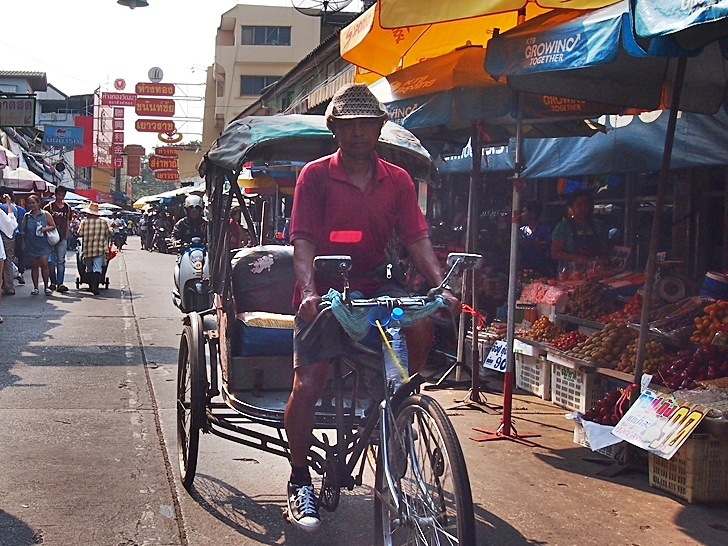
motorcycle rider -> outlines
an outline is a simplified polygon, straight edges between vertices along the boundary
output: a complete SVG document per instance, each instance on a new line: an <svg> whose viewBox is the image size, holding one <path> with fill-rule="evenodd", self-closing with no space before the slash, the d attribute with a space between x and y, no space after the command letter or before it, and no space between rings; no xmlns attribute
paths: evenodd
<svg viewBox="0 0 728 546"><path fill-rule="evenodd" d="M184 206L186 216L178 221L174 226L172 232L172 236L180 250L186 245L190 244L193 238L198 237L201 239L201 243L204 247L206 241L207 221L202 215L203 203L202 198L197 195L190 195L185 199Z"/></svg>

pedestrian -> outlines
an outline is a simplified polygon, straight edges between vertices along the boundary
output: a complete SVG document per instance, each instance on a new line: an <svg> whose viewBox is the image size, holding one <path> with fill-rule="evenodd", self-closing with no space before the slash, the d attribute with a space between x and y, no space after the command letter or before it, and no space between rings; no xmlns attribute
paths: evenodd
<svg viewBox="0 0 728 546"><path fill-rule="evenodd" d="M8 295L15 295L14 282L15 275L13 269L13 260L18 255L22 256L22 242L17 225L10 237L4 233L0 233L5 256L4 266L0 271L2 271L2 293ZM26 210L12 202L14 197L13 190L9 188L3 187L0 190L0 195L8 195L11 200L11 208L17 224L21 223ZM5 203L1 203L0 208L3 212L8 213L8 205ZM20 284L24 284L24 280L20 280L22 277L18 274Z"/></svg>
<svg viewBox="0 0 728 546"><path fill-rule="evenodd" d="M3 237L11 235L15 232L18 226L17 220L14 212L10 195L7 193L2 193L2 199L4 202L5 208L8 212L6 215L5 211L0 207L0 232L3 236ZM4 247L0 244L0 270L4 266L6 259ZM0 323L4 322L3 321L2 317L0 317ZM0 301L3 295L0 292Z"/></svg>
<svg viewBox="0 0 728 546"><path fill-rule="evenodd" d="M114 234L113 228L108 221L101 217L101 212L97 203L92 202L88 207L82 210L88 216L81 223L79 230L82 248L82 258L89 280L89 287L94 295L99 295L99 285L102 277L104 261L108 250L108 238Z"/></svg>
<svg viewBox="0 0 728 546"><path fill-rule="evenodd" d="M40 208L40 198L33 194L26 199L29 209L23 221L23 230L26 251L26 255L30 258L31 266L31 276L34 287L30 295L38 295L39 272L42 276L44 285L45 296L50 296L53 292L49 285L49 268L48 259L53 247L47 241L46 233L56 228L52 215Z"/></svg>
<svg viewBox="0 0 728 546"><path fill-rule="evenodd" d="M78 233L78 229L80 225L80 221L79 215L74 211L72 217L69 227L68 249L75 251L77 246Z"/></svg>
<svg viewBox="0 0 728 546"><path fill-rule="evenodd" d="M146 241L147 219L147 215L148 214L144 213L139 223L139 232L141 247L143 251L146 247Z"/></svg>
<svg viewBox="0 0 728 546"><path fill-rule="evenodd" d="M47 204L43 209L52 215L54 221L60 237L60 241L52 247L52 263L50 269L50 286L51 290L56 290L60 293L68 292L68 288L64 285L65 273L65 264L68 242L69 230L72 214L72 209L64 200L68 189L63 186L57 186L55 190L55 200Z"/></svg>

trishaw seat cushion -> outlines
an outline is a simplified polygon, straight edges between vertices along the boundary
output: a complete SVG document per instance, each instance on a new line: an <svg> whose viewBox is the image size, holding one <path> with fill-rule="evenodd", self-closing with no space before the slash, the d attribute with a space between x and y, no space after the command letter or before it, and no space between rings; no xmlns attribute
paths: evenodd
<svg viewBox="0 0 728 546"><path fill-rule="evenodd" d="M293 246L267 245L240 249L232 259L232 279L236 313L241 313L249 311L257 311L287 315L293 315L295 311L292 306L293 294L295 283L295 275L293 267Z"/></svg>
<svg viewBox="0 0 728 546"><path fill-rule="evenodd" d="M233 356L256 356L293 355L293 334L294 316L260 312L244 312L237 315L235 335L233 341Z"/></svg>

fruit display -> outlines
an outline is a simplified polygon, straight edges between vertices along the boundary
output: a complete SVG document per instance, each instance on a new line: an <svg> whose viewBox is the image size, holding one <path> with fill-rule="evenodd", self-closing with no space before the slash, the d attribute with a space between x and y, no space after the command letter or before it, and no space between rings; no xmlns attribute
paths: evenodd
<svg viewBox="0 0 728 546"><path fill-rule="evenodd" d="M664 344L659 341L651 340L646 342L645 351L645 358L643 364L643 373L652 374L656 374L661 367L666 364L669 365L674 361L674 356L666 352ZM622 354L619 361L616 366L616 370L626 373L634 373L635 370L639 339L635 339L629 343L626 349Z"/></svg>
<svg viewBox="0 0 728 546"><path fill-rule="evenodd" d="M547 343L552 341L563 333L562 329L552 322L546 316L542 316L534 322L530 329L528 329L519 334L519 337L535 341Z"/></svg>
<svg viewBox="0 0 728 546"><path fill-rule="evenodd" d="M690 341L706 345L711 343L713 338L717 332L721 331L724 325L728 324L728 301L723 300L719 300L704 307L704 316L694 318L695 329L690 339Z"/></svg>
<svg viewBox="0 0 728 546"><path fill-rule="evenodd" d="M575 330L563 334L552 341L551 346L563 352L566 352L572 349L577 345L587 339L587 336L577 330Z"/></svg>
<svg viewBox="0 0 728 546"><path fill-rule="evenodd" d="M613 426L617 424L629 408L629 403L630 393L632 389L637 387L634 383L623 390L619 389L609 392L601 399L597 402L596 406L590 409L583 415L583 419L604 425Z"/></svg>
<svg viewBox="0 0 728 546"><path fill-rule="evenodd" d="M605 286L598 280L594 278L589 278L583 284L576 288L570 296L566 311L569 315L587 320L595 321L601 316L610 311L610 304L605 300L604 296Z"/></svg>
<svg viewBox="0 0 728 546"><path fill-rule="evenodd" d="M679 351L676 360L668 365L663 365L659 371L665 385L672 390L683 389L691 389L697 387L697 381L710 380L728 376L728 348L712 345L701 345L696 351Z"/></svg>
<svg viewBox="0 0 728 546"><path fill-rule="evenodd" d="M578 344L565 354L569 356L583 360L604 367L614 367L630 342L638 337L638 332L630 328L623 322L618 323L612 322L605 325L603 329L595 333L586 340Z"/></svg>
<svg viewBox="0 0 728 546"><path fill-rule="evenodd" d="M712 301L706 298L697 296L685 299L670 305L665 306L653 314L656 316L651 316L650 330L655 333L666 336L679 341L688 341L697 326L694 319L704 313L704 308Z"/></svg>
<svg viewBox="0 0 728 546"><path fill-rule="evenodd" d="M628 321L630 317L637 316L641 313L643 297L639 294L634 294L622 309L608 314L603 315L597 319L597 322L603 323L624 321Z"/></svg>

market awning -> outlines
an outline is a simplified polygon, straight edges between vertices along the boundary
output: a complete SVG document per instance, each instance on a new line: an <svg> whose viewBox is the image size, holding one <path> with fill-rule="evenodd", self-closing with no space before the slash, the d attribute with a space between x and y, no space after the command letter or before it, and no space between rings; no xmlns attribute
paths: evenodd
<svg viewBox="0 0 728 546"><path fill-rule="evenodd" d="M7 148L0 146L0 169L4 169L6 168L13 169L17 169L19 166L19 156L15 154Z"/></svg>
<svg viewBox="0 0 728 546"><path fill-rule="evenodd" d="M46 183L43 179L27 169L20 167L14 170L6 169L2 169L2 178L0 182L1 183L11 189L34 190L38 190L42 191L46 189Z"/></svg>
<svg viewBox="0 0 728 546"><path fill-rule="evenodd" d="M686 4L685 0L634 0L635 33L639 36L647 38L670 35L685 49L696 49L727 35L728 35L728 0L714 0L710 2L696 2L692 4Z"/></svg>

